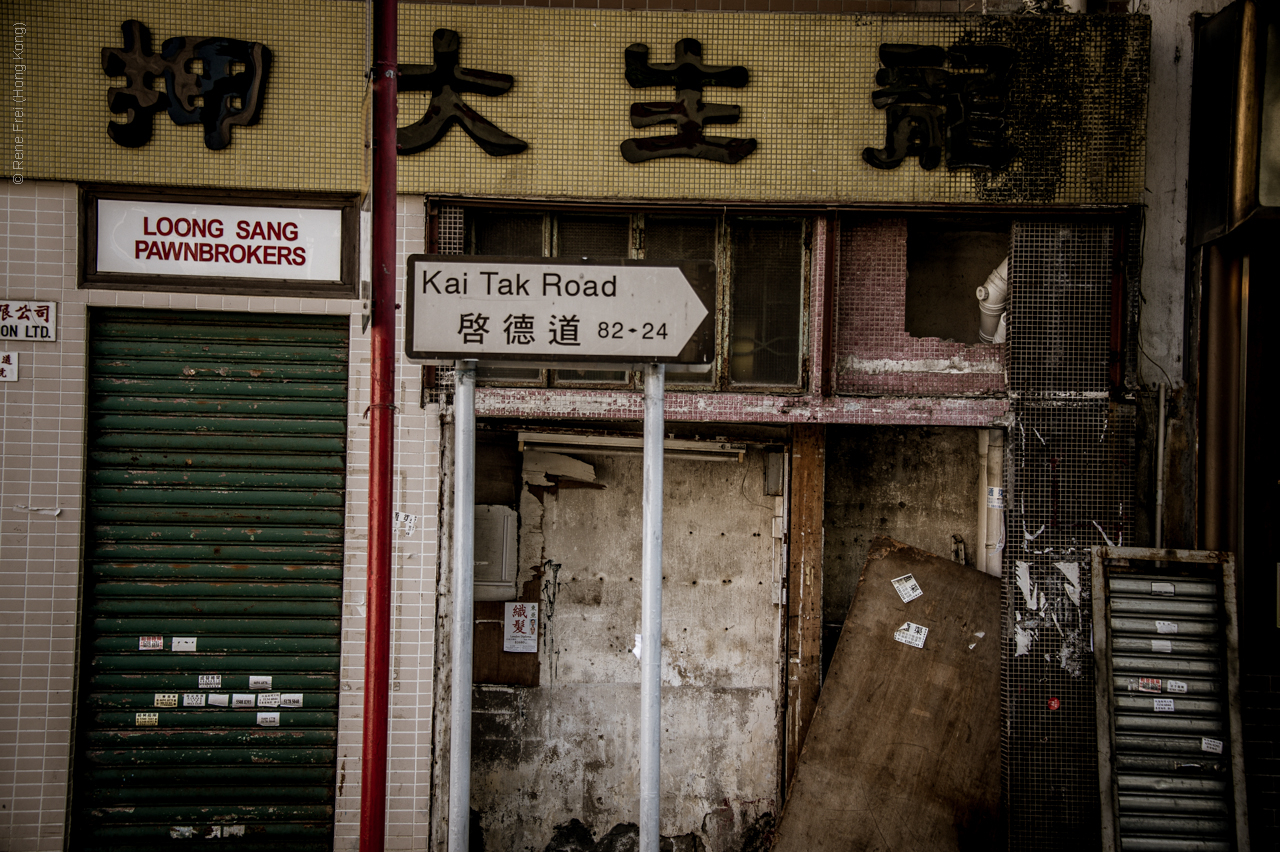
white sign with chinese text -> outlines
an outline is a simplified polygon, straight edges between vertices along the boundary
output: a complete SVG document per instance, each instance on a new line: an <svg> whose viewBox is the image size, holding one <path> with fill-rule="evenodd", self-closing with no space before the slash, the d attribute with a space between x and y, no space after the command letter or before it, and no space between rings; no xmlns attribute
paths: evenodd
<svg viewBox="0 0 1280 852"><path fill-rule="evenodd" d="M159 202L140 200L98 199L96 272L198 277L283 279L312 282L341 281L342 210L332 209L265 207Z"/></svg>
<svg viewBox="0 0 1280 852"><path fill-rule="evenodd" d="M638 265L573 265L535 258L530 260L412 255L408 264L406 352L413 359L505 359L635 361L676 359L710 313L679 267Z"/></svg>
<svg viewBox="0 0 1280 852"><path fill-rule="evenodd" d="M5 382L16 382L18 379L18 353L14 352L0 352L0 381Z"/></svg>
<svg viewBox="0 0 1280 852"><path fill-rule="evenodd" d="M56 311L57 303L26 300L0 299L0 339L8 339L52 342L57 340Z"/></svg>
<svg viewBox="0 0 1280 852"><path fill-rule="evenodd" d="M525 653L537 653L538 603L504 602L504 631L503 648L504 652Z"/></svg>

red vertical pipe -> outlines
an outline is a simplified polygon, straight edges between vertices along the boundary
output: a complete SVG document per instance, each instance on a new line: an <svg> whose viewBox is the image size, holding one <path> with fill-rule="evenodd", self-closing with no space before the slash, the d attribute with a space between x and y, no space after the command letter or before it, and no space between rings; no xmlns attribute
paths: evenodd
<svg viewBox="0 0 1280 852"><path fill-rule="evenodd" d="M361 785L360 852L383 852L385 842L389 676L394 400L396 261L396 178L397 0L374 0L372 248L371 417L368 534L367 604Z"/></svg>

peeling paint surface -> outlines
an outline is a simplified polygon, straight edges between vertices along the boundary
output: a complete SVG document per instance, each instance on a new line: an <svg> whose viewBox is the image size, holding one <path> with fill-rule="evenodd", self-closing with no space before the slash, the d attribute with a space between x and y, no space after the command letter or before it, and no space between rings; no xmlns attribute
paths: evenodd
<svg viewBox="0 0 1280 852"><path fill-rule="evenodd" d="M543 851L558 827L579 819L598 841L618 824L633 822L638 812L639 663L631 651L639 628L642 459L637 455L598 455L573 454L591 465L602 489L525 489L521 502L520 573L548 562L560 567L544 573L542 680L537 688L477 687L474 698L472 805L479 813L486 849ZM763 496L764 454L750 451L744 463L667 459L665 468L663 631L662 835L697 834L709 852L739 850L749 826L775 810L780 609L772 602L774 498Z"/></svg>

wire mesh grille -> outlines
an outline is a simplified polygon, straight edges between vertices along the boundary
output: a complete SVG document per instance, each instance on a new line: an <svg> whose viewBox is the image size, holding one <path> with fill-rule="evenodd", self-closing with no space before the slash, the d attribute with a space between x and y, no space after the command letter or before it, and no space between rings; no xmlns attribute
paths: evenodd
<svg viewBox="0 0 1280 852"><path fill-rule="evenodd" d="M1013 306L1008 323L1010 392L1020 396L1104 393L1108 390L1109 325L1113 230L1110 226L1074 225L1046 222L1015 224L1010 269L1010 299Z"/></svg>
<svg viewBox="0 0 1280 852"><path fill-rule="evenodd" d="M442 207L439 212L437 222L438 235L437 240L439 254L462 254L465 250L465 222L462 208L456 207Z"/></svg>
<svg viewBox="0 0 1280 852"><path fill-rule="evenodd" d="M730 377L735 383L792 384L798 382L802 279L802 224L798 221L747 221L735 222L732 239L735 260L732 289L733 299L730 329Z"/></svg>
<svg viewBox="0 0 1280 852"><path fill-rule="evenodd" d="M1109 399L1110 287L1113 229L1108 225L1015 223L1010 277L1009 378L1014 418L1006 449L1006 545L1002 599L1005 615L1002 667L1003 709L1006 733L1002 754L1010 849L1024 852L1094 848L1100 836L1089 551L1090 546L1132 541L1135 406Z"/></svg>
<svg viewBox="0 0 1280 852"><path fill-rule="evenodd" d="M566 215L559 218L558 226L557 255L564 258L579 259L589 259L624 258L628 256L630 224L629 216L570 216Z"/></svg>
<svg viewBox="0 0 1280 852"><path fill-rule="evenodd" d="M488 213L473 217L474 225L474 254L521 257L541 257L543 253L543 216L539 214L513 213Z"/></svg>

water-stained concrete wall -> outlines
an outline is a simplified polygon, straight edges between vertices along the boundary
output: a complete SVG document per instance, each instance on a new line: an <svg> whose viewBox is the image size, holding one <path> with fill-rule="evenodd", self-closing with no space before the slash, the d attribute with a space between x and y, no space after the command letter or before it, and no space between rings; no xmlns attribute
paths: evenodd
<svg viewBox="0 0 1280 852"><path fill-rule="evenodd" d="M828 660L851 604L871 540L880 534L947 558L953 557L956 534L964 540L965 564L972 565L983 544L977 541L980 467L977 430L945 427L855 426L829 426L827 433L823 592L824 658Z"/></svg>
<svg viewBox="0 0 1280 852"><path fill-rule="evenodd" d="M542 570L540 680L537 687L476 686L473 710L472 808L478 812L486 849L543 851L557 827L577 818L599 839L618 825L638 818L639 661L632 652L640 622L642 460L639 455L574 455L592 465L600 488L539 485L545 475L528 469L520 504L520 583ZM665 466L661 832L667 836L697 834L709 852L741 849L748 827L765 813L776 813L781 624L776 589L782 567L781 542L771 536L781 500L764 495L764 453L751 451L743 463L667 458Z"/></svg>

